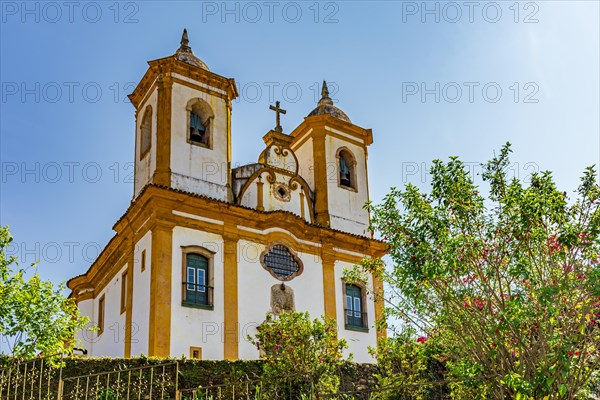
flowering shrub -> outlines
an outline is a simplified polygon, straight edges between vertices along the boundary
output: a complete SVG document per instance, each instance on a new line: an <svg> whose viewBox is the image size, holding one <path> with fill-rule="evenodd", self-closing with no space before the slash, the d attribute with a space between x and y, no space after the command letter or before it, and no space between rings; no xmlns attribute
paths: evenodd
<svg viewBox="0 0 600 400"><path fill-rule="evenodd" d="M315 393L336 393L339 385L339 370L345 360L342 353L348 346L344 339L338 340L335 322L326 318L310 320L308 313L292 312L286 312L277 317L268 314L266 320L258 327L256 336L248 338L262 353L265 360L263 374L263 390L268 398L277 398L278 395L289 399L290 395L298 397Z"/></svg>
<svg viewBox="0 0 600 400"><path fill-rule="evenodd" d="M586 170L574 201L557 189L549 172L532 174L529 185L508 177L510 145L506 144L499 155L484 165L483 179L490 185L488 200L483 198L462 162L453 157L447 164L436 160L431 170L432 182L431 193L427 194L410 184L403 190L392 189L381 205L368 205L372 215L372 226L389 244L393 267L387 271L380 261L364 261L364 270L380 274L389 286L386 312L427 334L420 340L436 346L447 363L451 377L465 382L451 385L455 393L487 393L486 398L509 399L572 399L582 396L600 362L600 192L593 167Z"/></svg>
<svg viewBox="0 0 600 400"><path fill-rule="evenodd" d="M379 373L374 376L377 380L378 390L372 394L372 399L391 400L401 399L422 400L426 399L428 390L427 381L427 351L425 347L426 337L419 337L416 342L410 329L392 338L385 338L379 339L376 349L371 349L371 353L376 357Z"/></svg>

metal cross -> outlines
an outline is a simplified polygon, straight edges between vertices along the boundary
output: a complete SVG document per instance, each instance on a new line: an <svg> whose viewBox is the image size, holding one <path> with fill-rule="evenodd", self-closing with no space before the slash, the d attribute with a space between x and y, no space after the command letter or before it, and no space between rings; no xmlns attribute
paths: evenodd
<svg viewBox="0 0 600 400"><path fill-rule="evenodd" d="M276 112L276 126L274 130L281 133L282 132L282 128L280 124L280 114L286 114L286 110L280 108L280 101L276 101L276 105L274 106L270 105L269 107L271 111L272 110Z"/></svg>

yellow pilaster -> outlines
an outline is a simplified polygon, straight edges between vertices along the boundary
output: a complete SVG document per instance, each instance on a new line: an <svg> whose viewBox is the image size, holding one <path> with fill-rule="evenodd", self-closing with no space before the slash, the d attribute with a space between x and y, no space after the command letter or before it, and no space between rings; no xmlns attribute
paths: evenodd
<svg viewBox="0 0 600 400"><path fill-rule="evenodd" d="M127 286L126 310L125 311L125 333L124 354L125 358L131 357L132 321L133 288L134 280L134 244L132 244L132 248L127 258L128 259L127 278L128 279Z"/></svg>
<svg viewBox="0 0 600 400"><path fill-rule="evenodd" d="M232 152L231 129L231 119L232 105L231 100L233 99L228 99L226 103L227 127L227 162L226 166L227 170L226 172L228 193L228 202L233 202L232 181L231 169L232 159Z"/></svg>
<svg viewBox="0 0 600 400"><path fill-rule="evenodd" d="M303 188L301 188L300 195L301 218L305 219L305 196L303 191Z"/></svg>
<svg viewBox="0 0 600 400"><path fill-rule="evenodd" d="M153 179L153 183L170 187L171 181L170 157L171 155L171 122L172 92L173 82L171 77L167 75L162 75L158 78L157 121L157 133L156 139L157 143L156 154L156 168Z"/></svg>
<svg viewBox="0 0 600 400"><path fill-rule="evenodd" d="M224 348L224 358L230 360L237 360L239 356L239 347L238 340L239 336L238 315L238 267L237 263L238 259L238 236L234 227L226 225L223 237L224 241L224 322L223 330Z"/></svg>
<svg viewBox="0 0 600 400"><path fill-rule="evenodd" d="M330 223L330 220L328 208L328 188L327 163L325 151L325 133L315 133L313 137L314 177L315 181L315 219L318 224L329 227Z"/></svg>
<svg viewBox="0 0 600 400"><path fill-rule="evenodd" d="M378 276L372 275L374 289L375 307L375 316L378 321L382 319L384 315L384 309L385 305L383 295L383 282ZM378 339L387 337L387 332L385 326L384 328L377 330L377 337Z"/></svg>
<svg viewBox="0 0 600 400"><path fill-rule="evenodd" d="M323 271L324 304L325 306L325 315L330 318L337 319L335 272L335 256L332 249L328 248L324 248L322 253Z"/></svg>
<svg viewBox="0 0 600 400"><path fill-rule="evenodd" d="M257 188L257 208L255 208L259 211L264 211L264 203L263 198L264 194L263 191L263 187L264 183L262 181L260 175L256 184Z"/></svg>
<svg viewBox="0 0 600 400"><path fill-rule="evenodd" d="M152 230L152 241L150 273L151 271L150 300L149 339L148 352L149 356L168 357L170 353L171 311L172 249L172 226L160 225L156 225Z"/></svg>

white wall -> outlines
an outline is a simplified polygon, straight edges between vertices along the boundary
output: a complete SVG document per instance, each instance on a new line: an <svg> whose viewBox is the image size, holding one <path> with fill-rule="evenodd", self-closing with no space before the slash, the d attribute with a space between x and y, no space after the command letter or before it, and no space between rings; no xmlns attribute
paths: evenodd
<svg viewBox="0 0 600 400"><path fill-rule="evenodd" d="M170 354L174 357L180 357L182 354L189 358L190 346L201 347L203 359L216 360L224 358L224 345L221 335L222 331L221 327L224 320L224 293L223 254L224 244L221 236L187 228L175 227L173 231L172 269L172 278L171 347ZM182 284L183 280L182 271L182 246L200 246L216 252L213 262L214 310L206 310L182 306Z"/></svg>
<svg viewBox="0 0 600 400"><path fill-rule="evenodd" d="M131 354L132 357L143 354L148 355L149 325L150 287L151 267L151 259L152 251L151 247L152 239L152 232L148 231L136 244L134 249L133 286L132 319ZM141 256L145 249L145 270L141 272Z"/></svg>
<svg viewBox="0 0 600 400"><path fill-rule="evenodd" d="M344 283L342 279L343 270L347 268L351 268L353 264L336 260L334 270L336 290L337 323L338 329L338 337L346 339L349 347L345 354L352 353L354 357L354 361L361 363L372 363L376 361L372 356L368 354L368 346L376 347L377 339L375 325L375 307L373 299L370 295L366 295L366 308L369 327L369 332L359 332L345 329L345 318L344 314L345 300L343 293L343 287ZM372 289L372 278L369 276L367 287Z"/></svg>
<svg viewBox="0 0 600 400"><path fill-rule="evenodd" d="M88 317L90 321L83 329L79 330L76 334L76 347L83 348L87 350L89 355L91 355L93 350L93 344L96 339L97 334L89 329L96 325L93 321L95 320L94 316L93 299L89 299L78 302L78 308L81 315Z"/></svg>
<svg viewBox="0 0 600 400"><path fill-rule="evenodd" d="M306 181L311 189L311 190L315 191L314 178L314 169L313 146L313 139L311 138L306 141L301 147L295 149L295 153L299 163L298 170L298 174L302 176Z"/></svg>
<svg viewBox="0 0 600 400"><path fill-rule="evenodd" d="M99 300L104 293L105 305L104 331L99 336L97 331L94 335L94 342L92 346L92 351L88 353L91 356L124 357L125 329L125 312L121 313L121 274L129 267L125 264L102 291L97 293L96 297L92 302L93 311L91 319L97 326L98 322L98 306Z"/></svg>
<svg viewBox="0 0 600 400"><path fill-rule="evenodd" d="M171 142L171 154L172 186L179 189L204 195L223 200L227 200L227 178L229 173L227 163L228 141L228 127L227 120L228 112L225 100L178 83L174 83L172 95ZM212 121L212 149L188 143L188 112L186 108L189 101L195 98L199 98L207 102L215 115ZM224 93L222 90L210 87L214 91ZM178 78L190 81L187 77L177 76ZM191 80L198 85L202 84Z"/></svg>
<svg viewBox="0 0 600 400"><path fill-rule="evenodd" d="M238 244L238 292L239 300L238 317L240 325L240 334L239 355L240 359L255 359L259 357L258 349L244 339L249 335L253 336L257 333L255 328L265 319L267 313L271 311L270 302L271 286L282 283L260 265L260 254L265 250L265 245L244 240L240 240ZM314 255L296 252L305 267L303 273L285 284L294 291L296 311L308 311L312 318L317 318L324 314L324 297L322 268L320 258ZM292 249L296 251L291 244Z"/></svg>

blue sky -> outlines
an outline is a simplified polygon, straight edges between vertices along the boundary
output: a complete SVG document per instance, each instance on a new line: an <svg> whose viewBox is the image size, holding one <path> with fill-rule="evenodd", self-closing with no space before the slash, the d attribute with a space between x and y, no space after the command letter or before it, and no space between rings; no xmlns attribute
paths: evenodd
<svg viewBox="0 0 600 400"><path fill-rule="evenodd" d="M411 182L427 189L427 171L433 159L459 155L477 174L478 164L490 158L506 140L514 144L512 172L522 178L536 170L553 170L559 186L569 193L576 189L584 167L599 162L599 3L595 1L479 2L384 2L194 2L190 1L74 2L2 2L0 29L1 133L0 224L10 225L16 244L9 250L29 262L40 259L40 275L58 282L84 272L113 234L111 226L123 214L132 198L131 165L134 149L134 111L125 98L147 69L146 61L174 54L183 30L187 26L192 49L215 73L237 79L240 95L233 108L233 152L235 164L254 163L263 147L261 137L274 126L274 115L267 107L278 99L288 111L282 118L283 130L290 133L315 106L322 79L328 79L333 97L355 124L373 129L374 143L369 150L370 195L377 202L392 187Z"/></svg>

